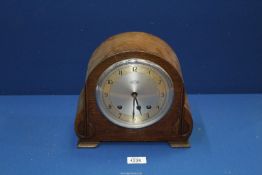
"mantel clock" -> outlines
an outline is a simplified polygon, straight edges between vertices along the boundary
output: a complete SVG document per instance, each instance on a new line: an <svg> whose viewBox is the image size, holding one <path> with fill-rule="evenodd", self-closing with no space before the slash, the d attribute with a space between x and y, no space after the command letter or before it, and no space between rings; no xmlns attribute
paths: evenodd
<svg viewBox="0 0 262 175"><path fill-rule="evenodd" d="M75 130L79 140L78 147L96 147L99 142L110 141L168 141L172 147L189 147L188 140L191 133L193 124L183 81L180 65L177 57L175 53L168 44L159 38L150 34L139 32L128 32L113 36L105 41L95 50L90 59L87 70L85 82L79 98L78 106L75 123Z"/></svg>

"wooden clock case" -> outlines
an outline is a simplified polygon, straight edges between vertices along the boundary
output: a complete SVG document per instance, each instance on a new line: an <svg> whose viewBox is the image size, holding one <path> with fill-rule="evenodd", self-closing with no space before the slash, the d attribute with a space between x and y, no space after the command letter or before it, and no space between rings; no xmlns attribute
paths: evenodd
<svg viewBox="0 0 262 175"><path fill-rule="evenodd" d="M85 82L79 98L75 124L75 131L79 139L78 143L78 147L96 147L99 142L108 141L168 141L172 147L190 147L188 140L191 134L193 125L191 114L186 94L179 62L176 55L169 45L159 38L150 34L139 32L128 32L113 36L105 41L95 50L90 59L87 70ZM174 99L171 108L161 120L154 124L143 128L135 129L125 128L114 124L105 117L103 115L96 103L96 88L98 79L103 72L111 65L119 61L130 58L139 58L151 61L159 65L169 74L173 81L174 87Z"/></svg>

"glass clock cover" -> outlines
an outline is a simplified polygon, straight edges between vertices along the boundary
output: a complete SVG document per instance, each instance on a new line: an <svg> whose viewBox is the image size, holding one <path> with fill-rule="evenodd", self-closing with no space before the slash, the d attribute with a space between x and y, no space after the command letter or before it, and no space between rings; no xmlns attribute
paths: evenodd
<svg viewBox="0 0 262 175"><path fill-rule="evenodd" d="M137 58L129 59L118 62L112 65L105 70L99 78L96 90L96 98L98 106L105 117L115 124L128 128L142 128L153 124L161 119L168 111L173 103L174 97L173 84L172 80L165 70L158 65L150 61Z"/></svg>

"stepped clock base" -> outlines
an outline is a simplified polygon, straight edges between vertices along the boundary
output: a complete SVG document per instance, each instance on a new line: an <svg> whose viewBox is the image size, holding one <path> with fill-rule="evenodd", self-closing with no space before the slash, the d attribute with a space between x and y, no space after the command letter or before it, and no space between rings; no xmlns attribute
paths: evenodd
<svg viewBox="0 0 262 175"><path fill-rule="evenodd" d="M99 144L101 142L94 142L80 141L77 146L79 147L77 148L96 148ZM184 142L168 142L171 147L174 148L189 148L191 147L189 143L186 141Z"/></svg>

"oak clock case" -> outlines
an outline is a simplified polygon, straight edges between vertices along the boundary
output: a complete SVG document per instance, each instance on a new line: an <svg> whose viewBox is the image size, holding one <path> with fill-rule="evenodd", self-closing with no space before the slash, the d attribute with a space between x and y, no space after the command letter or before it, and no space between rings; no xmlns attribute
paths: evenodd
<svg viewBox="0 0 262 175"><path fill-rule="evenodd" d="M190 111L186 95L180 67L177 56L167 43L153 35L141 32L128 32L113 36L105 41L95 50L90 59L88 66L85 83L80 95L78 105L75 123L75 130L79 139L78 143L78 147L96 147L99 142L108 141L168 141L172 147L190 147L188 140L191 134L193 125Z"/></svg>

